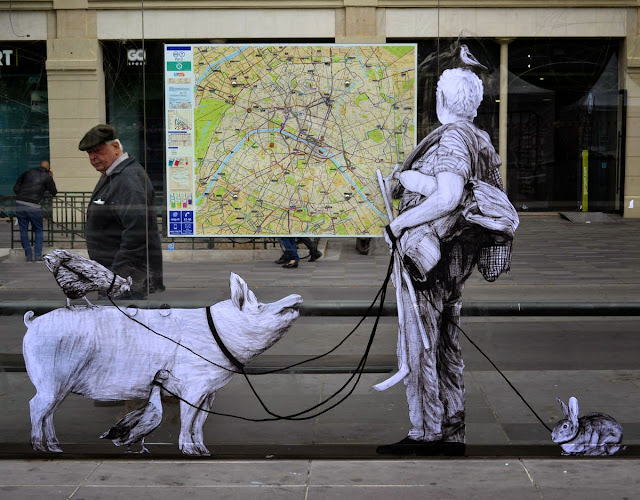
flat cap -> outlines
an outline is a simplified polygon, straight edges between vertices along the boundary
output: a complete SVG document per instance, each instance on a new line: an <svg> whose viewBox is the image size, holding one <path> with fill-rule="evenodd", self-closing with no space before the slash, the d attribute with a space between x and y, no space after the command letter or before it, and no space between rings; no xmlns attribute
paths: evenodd
<svg viewBox="0 0 640 500"><path fill-rule="evenodd" d="M113 126L105 124L99 124L88 131L81 140L78 147L82 151L86 151L95 147L102 143L113 140L117 138L116 130Z"/></svg>

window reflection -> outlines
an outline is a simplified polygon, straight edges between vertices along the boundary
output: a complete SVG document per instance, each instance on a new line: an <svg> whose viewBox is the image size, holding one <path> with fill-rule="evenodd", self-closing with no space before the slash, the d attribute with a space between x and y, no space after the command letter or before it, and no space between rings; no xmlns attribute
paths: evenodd
<svg viewBox="0 0 640 500"><path fill-rule="evenodd" d="M618 117L619 102L618 61L619 42L615 40L556 39L536 40L519 39L509 44L508 159L508 187L510 197L520 211L551 210L574 210L582 208L583 151L587 151L588 193L585 198L590 210L613 212L620 209L619 201L620 157L618 136L622 126Z"/></svg>

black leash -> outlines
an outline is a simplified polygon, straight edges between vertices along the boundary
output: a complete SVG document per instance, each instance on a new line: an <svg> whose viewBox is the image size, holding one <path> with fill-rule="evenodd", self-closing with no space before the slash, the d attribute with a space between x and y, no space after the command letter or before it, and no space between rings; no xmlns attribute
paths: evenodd
<svg viewBox="0 0 640 500"><path fill-rule="evenodd" d="M282 420L306 420L314 418L323 414L340 404L352 394L361 378L371 346L374 340L386 295L386 291L392 272L394 259L392 254L384 282L367 310L358 323L340 343L330 350L322 354L285 367L260 373L255 375L264 375L280 372L321 358L330 354L340 347L357 329L369 315L379 297L381 299L376 317L364 354L351 376L337 391L321 402L305 410L289 415L279 415L271 411L266 405L255 389L244 369L244 365L232 354L221 339L213 321L209 307L206 308L207 321L213 336L216 342L227 359L234 365L237 370L233 370L215 363L173 339L157 332L124 312L109 298L114 306L129 318L154 333L189 351L200 358L217 367L235 373L241 373L264 410L272 417L270 418L254 419L232 414L222 413L209 410L196 405L184 399L168 389L162 384L158 382L153 382L160 386L168 393L194 408L214 415L223 416L254 422L260 422ZM492 366L502 377L532 413L548 431L552 430L542 419L508 378L480 347L469 336L460 326L441 310L437 308L423 290L418 290L424 299L431 305L438 314L461 332L464 336ZM357 376L356 381L354 385L344 397L330 406L312 415L302 416L312 411L327 403L340 394ZM397 251L396 239L392 238L392 244L393 252Z"/></svg>
<svg viewBox="0 0 640 500"><path fill-rule="evenodd" d="M210 414L235 418L246 421L255 422L261 422L281 420L301 421L315 418L325 413L339 405L344 401L353 393L359 382L362 375L371 346L373 342L383 307L386 294L386 290L391 274L393 264L393 260L391 260L384 283L376 297L380 296L380 302L379 307L373 327L364 353L359 363L354 372L343 386L326 399L315 405L307 409L297 413L285 416L280 416L268 410L259 396L256 392L246 374L245 377L256 397L265 411L273 417L271 418L254 419L231 414L217 412L195 405L169 390L161 384L159 384L166 392L177 398L193 408ZM352 388L339 400L328 407L314 414L303 416L302 415L318 408L331 400L344 390L357 375L356 380Z"/></svg>
<svg viewBox="0 0 640 500"><path fill-rule="evenodd" d="M107 294L108 297L111 293L113 289L117 276L117 275L114 271L113 273L113 278L109 287L106 294Z"/></svg>
<svg viewBox="0 0 640 500"><path fill-rule="evenodd" d="M461 332L464 336L492 366L501 376L506 382L532 413L549 432L553 431L542 419L526 400L524 397L513 384L499 368L479 346L469 336L460 326L447 315L443 311L439 310L428 296L423 290L418 290L423 297L439 315Z"/></svg>
<svg viewBox="0 0 640 500"><path fill-rule="evenodd" d="M209 308L207 307L207 320L214 338L229 361L236 367L237 371L225 367L211 361L179 342L154 330L126 313L109 297L112 304L128 318L152 332L176 344L216 367L235 373L241 373L265 412L269 414L271 418L254 419L232 414L216 412L191 403L168 389L162 383L154 382L161 387L168 393L190 406L201 411L220 416L225 416L253 422L260 422L280 420L307 420L315 418L327 412L340 404L352 394L360 381L377 329L385 301L387 288L393 267L393 255L390 260L386 276L383 283L371 304L359 322L341 342L329 351L320 355L304 360L286 367L259 373L262 375L279 372L324 357L338 349L357 329L368 316L379 297L380 302L372 330L364 353L354 371L345 383L336 391L328 397L314 406L290 415L279 415L271 411L266 405L255 389L244 369L244 365L238 361L223 343L215 327ZM339 400L328 407L312 415L305 415L332 400L345 390L354 379L356 379L352 388Z"/></svg>

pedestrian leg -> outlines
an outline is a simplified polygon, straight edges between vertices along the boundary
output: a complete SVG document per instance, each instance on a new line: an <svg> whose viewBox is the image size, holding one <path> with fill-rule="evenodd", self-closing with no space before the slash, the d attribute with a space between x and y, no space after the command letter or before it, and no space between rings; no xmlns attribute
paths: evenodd
<svg viewBox="0 0 640 500"><path fill-rule="evenodd" d="M291 256L287 251L283 242L283 238L278 238L279 243L281 247L282 252L283 252L279 259L274 262L277 264L284 264L288 262L291 260Z"/></svg>
<svg viewBox="0 0 640 500"><path fill-rule="evenodd" d="M316 242L312 239L307 237L299 237L297 241L305 245L309 251L309 262L314 262L323 255L318 251Z"/></svg>
<svg viewBox="0 0 640 500"><path fill-rule="evenodd" d="M42 260L43 242L43 221L42 212L40 208L35 208L29 212L31 225L35 234L34 260L38 261Z"/></svg>
<svg viewBox="0 0 640 500"><path fill-rule="evenodd" d="M33 261L33 256L29 234L29 224L28 207L21 206L18 204L16 204L16 216L18 221L20 232L21 244L25 253L26 261Z"/></svg>
<svg viewBox="0 0 640 500"><path fill-rule="evenodd" d="M289 261L281 267L288 268L297 268L298 266L299 257L297 251L297 244L295 238L291 237L286 238L282 238L280 239L285 251L289 256Z"/></svg>

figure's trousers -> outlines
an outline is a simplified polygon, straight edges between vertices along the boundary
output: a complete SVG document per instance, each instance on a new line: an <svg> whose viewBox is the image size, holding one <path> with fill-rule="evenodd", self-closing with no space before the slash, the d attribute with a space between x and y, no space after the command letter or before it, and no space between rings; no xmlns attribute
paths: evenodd
<svg viewBox="0 0 640 500"><path fill-rule="evenodd" d="M475 262L475 252L465 242L456 242L442 247L442 259L433 271L426 284L415 284L417 304L411 303L408 293L403 293L404 300L405 322L399 327L404 330L410 374L404 380L412 427L407 437L421 441L465 442L465 393L463 375L464 365L459 339L460 313L464 283L471 273ZM429 343L429 348L425 350L416 321L422 321Z"/></svg>

